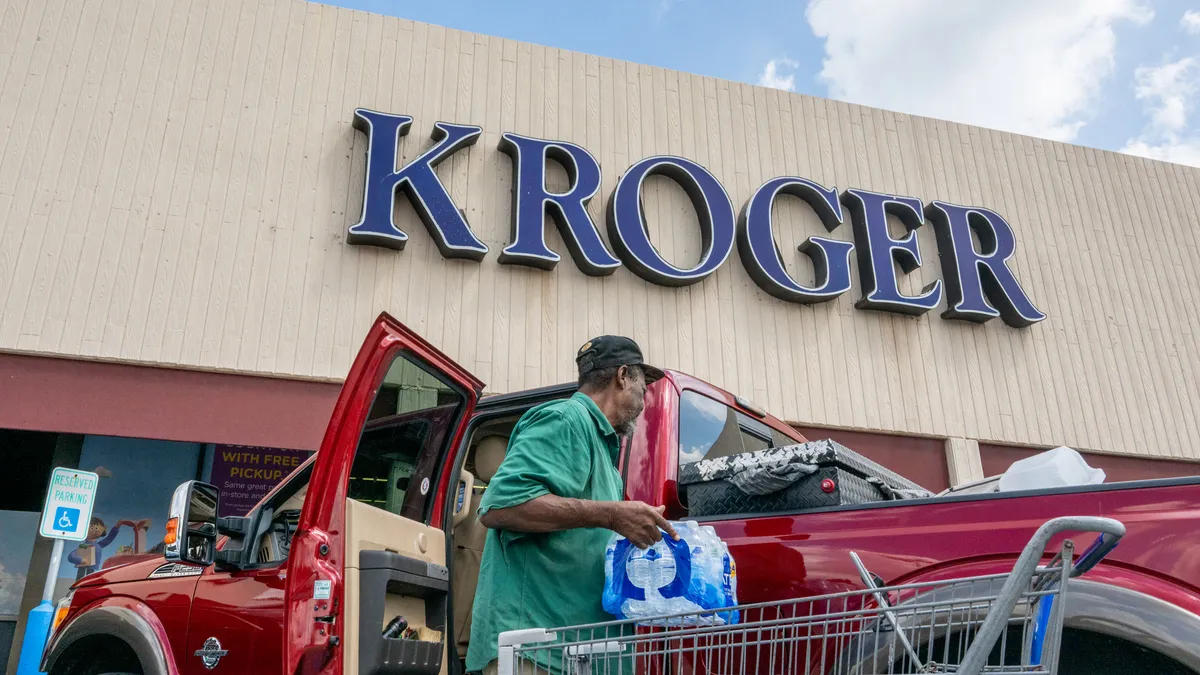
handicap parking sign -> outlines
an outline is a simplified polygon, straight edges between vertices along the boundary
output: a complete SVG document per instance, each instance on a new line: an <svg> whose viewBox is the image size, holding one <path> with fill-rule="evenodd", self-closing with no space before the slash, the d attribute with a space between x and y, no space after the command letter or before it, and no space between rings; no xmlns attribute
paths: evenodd
<svg viewBox="0 0 1200 675"><path fill-rule="evenodd" d="M99 476L95 473L62 467L54 468L48 488L39 531L42 536L49 538L81 541L86 539L91 519Z"/></svg>
<svg viewBox="0 0 1200 675"><path fill-rule="evenodd" d="M76 531L76 525L79 521L80 510L60 506L56 508L56 512L54 518L55 526L65 531Z"/></svg>

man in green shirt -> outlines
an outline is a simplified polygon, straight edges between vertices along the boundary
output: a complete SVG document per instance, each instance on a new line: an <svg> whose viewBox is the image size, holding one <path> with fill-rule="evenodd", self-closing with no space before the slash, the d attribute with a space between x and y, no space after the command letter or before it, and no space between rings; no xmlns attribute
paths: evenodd
<svg viewBox="0 0 1200 675"><path fill-rule="evenodd" d="M480 522L489 528L481 564L466 665L468 672L496 672L499 634L509 630L558 627L614 620L602 607L605 548L612 531L619 533L643 549L660 540L662 530L678 540L678 536L663 516L663 508L623 500L623 481L617 469L620 436L631 433L643 408L646 385L662 377L661 370L645 364L636 342L620 336L602 336L585 343L578 352L579 391L568 399L544 404L527 412L519 421L510 439L507 454L486 489L479 508Z"/></svg>

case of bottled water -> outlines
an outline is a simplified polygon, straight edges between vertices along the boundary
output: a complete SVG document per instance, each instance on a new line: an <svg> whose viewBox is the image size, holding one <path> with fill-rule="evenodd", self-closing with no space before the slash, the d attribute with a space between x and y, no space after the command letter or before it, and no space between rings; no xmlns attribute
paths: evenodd
<svg viewBox="0 0 1200 675"><path fill-rule="evenodd" d="M645 619L670 615L728 608L736 605L736 565L725 544L711 526L700 526L695 520L672 524L681 539L675 541L665 534L660 541L645 550L639 549L622 536L613 534L606 549L606 582L603 595L603 609L620 619ZM727 611L701 617L677 617L665 620L667 624L702 623L733 624L739 620L738 611Z"/></svg>

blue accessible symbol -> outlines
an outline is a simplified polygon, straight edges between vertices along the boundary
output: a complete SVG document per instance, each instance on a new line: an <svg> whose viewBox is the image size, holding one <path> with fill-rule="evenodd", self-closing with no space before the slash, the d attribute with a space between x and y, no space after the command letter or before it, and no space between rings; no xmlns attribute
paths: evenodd
<svg viewBox="0 0 1200 675"><path fill-rule="evenodd" d="M54 518L55 527L60 530L66 532L73 532L80 518L80 510L77 509L59 506L56 510Z"/></svg>

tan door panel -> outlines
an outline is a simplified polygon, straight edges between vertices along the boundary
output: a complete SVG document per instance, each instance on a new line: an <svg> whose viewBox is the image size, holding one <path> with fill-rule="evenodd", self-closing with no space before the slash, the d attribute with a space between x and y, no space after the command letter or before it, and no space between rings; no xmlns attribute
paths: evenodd
<svg viewBox="0 0 1200 675"><path fill-rule="evenodd" d="M346 568L359 567L358 550L385 550L429 562L445 565L445 535L442 531L352 499L347 499L346 536L347 557Z"/></svg>
<svg viewBox="0 0 1200 675"><path fill-rule="evenodd" d="M444 645L447 638L446 626L425 626L429 612L424 598L388 593L383 602L383 619L378 625L360 625L360 602L363 580L360 559L362 551L383 551L445 567L445 535L442 531L353 499L346 499L346 608L342 616L345 623L343 629L347 647L344 653L344 674L353 675L359 672L359 642L364 630L378 635L383 629L385 623L397 616L403 616L413 628L432 629L441 633L440 639ZM443 646L441 673L446 673L448 654ZM421 629L423 639L429 634Z"/></svg>

